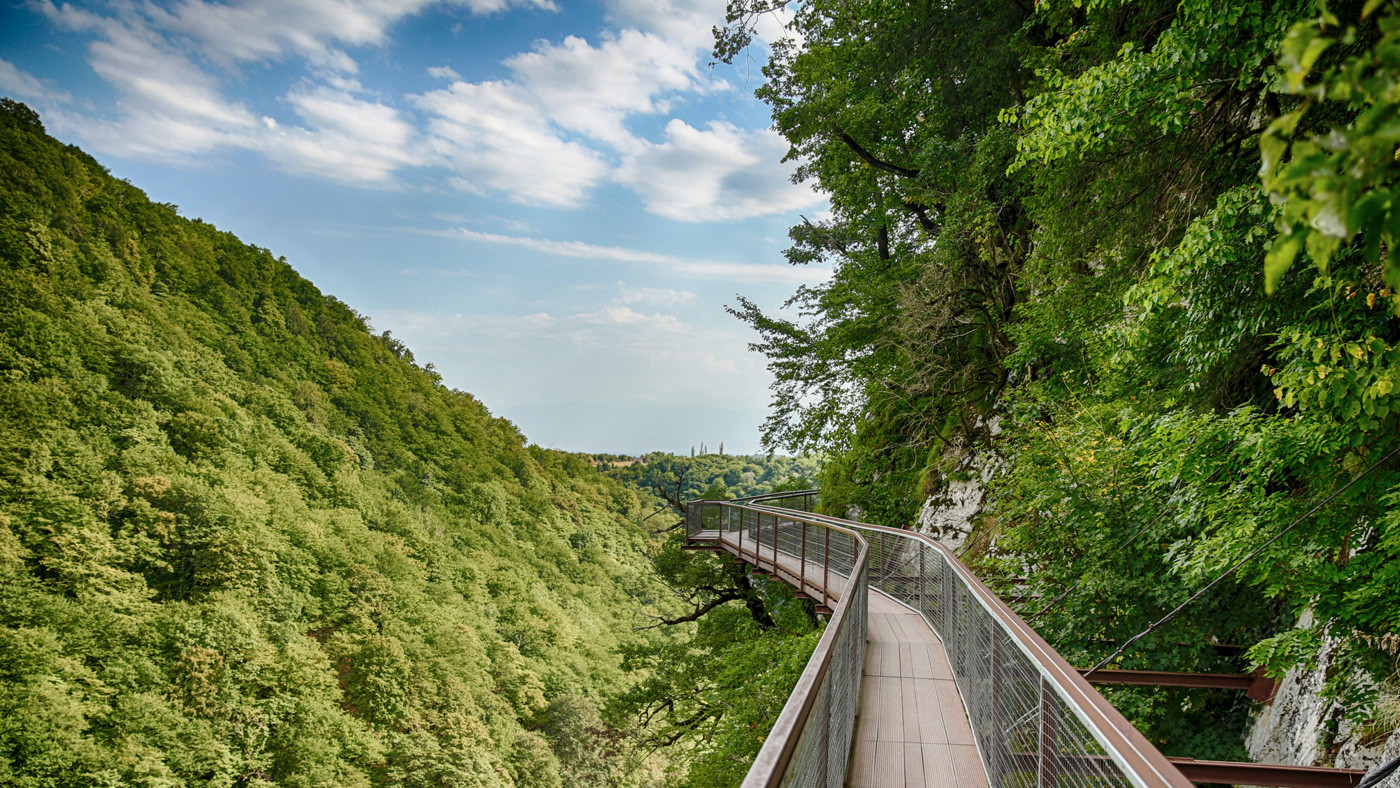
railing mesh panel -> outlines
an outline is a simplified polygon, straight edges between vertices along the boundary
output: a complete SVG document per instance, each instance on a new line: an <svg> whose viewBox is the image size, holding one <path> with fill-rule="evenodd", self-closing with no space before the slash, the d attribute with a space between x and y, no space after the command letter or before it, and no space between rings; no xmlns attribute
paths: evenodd
<svg viewBox="0 0 1400 788"><path fill-rule="evenodd" d="M864 662L867 607L863 602L868 590L863 576L854 603L848 610L848 618L838 637L832 661L818 692L818 701L800 736L796 750L782 779L782 785L821 788L843 784L853 736Z"/></svg>

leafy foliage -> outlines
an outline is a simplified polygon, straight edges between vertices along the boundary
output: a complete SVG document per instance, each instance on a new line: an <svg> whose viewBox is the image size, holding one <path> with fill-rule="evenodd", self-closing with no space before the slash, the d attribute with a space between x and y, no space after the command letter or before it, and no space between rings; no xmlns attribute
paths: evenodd
<svg viewBox="0 0 1400 788"><path fill-rule="evenodd" d="M1272 196L1283 206L1277 222L1279 235L1269 253L1264 271L1270 293L1303 249L1325 279L1342 244L1362 239L1365 263L1375 266L1386 249L1382 273L1385 287L1366 295L1369 300L1390 298L1393 310L1400 315L1400 206L1396 191L1400 173L1394 154L1400 128L1400 11L1390 4L1369 1L1361 11L1361 23L1382 5L1384 10L1374 24L1346 24L1325 8L1319 18L1294 25L1280 48L1283 90L1303 100L1297 107L1273 120L1261 140L1261 174ZM1340 56L1307 85L1309 74L1334 51ZM1334 122L1338 115L1348 119L1343 124Z"/></svg>
<svg viewBox="0 0 1400 788"><path fill-rule="evenodd" d="M831 452L822 478L825 504L858 505L875 521L907 525L921 500L975 463L998 468L969 558L986 574L1028 578L1018 595L1062 600L1035 621L1041 632L1073 660L1092 665L1276 534L1287 533L1189 609L1122 657L1123 667L1200 671L1247 669L1249 659L1277 674L1307 662L1324 632L1343 644L1328 691L1360 718L1369 713L1368 683L1349 679L1362 669L1382 677L1395 671L1394 657L1374 645L1400 632L1396 502L1400 489L1396 292L1394 197L1400 15L1394 3L1332 3L1319 14L1309 1L1212 3L1205 0L932 4L820 0L791 7L797 42L777 43L760 90L805 177L832 197L833 219L793 227L792 263L829 259L837 270L828 284L796 292L797 321L765 314L744 300L734 312L756 329L777 381L766 437L772 448L820 447ZM1166 750L1200 757L1236 755L1244 709L1228 700L1127 691L1113 697ZM741 25L770 4L731 2L731 25ZM1253 648L1248 659L1221 656L1211 643ZM1311 261L1316 276L1282 275L1297 258ZM718 54L744 40L730 29Z"/></svg>
<svg viewBox="0 0 1400 788"><path fill-rule="evenodd" d="M638 609L677 610L651 566L656 540L635 522L646 512L638 494L596 472L583 458L528 446L515 427L415 363L406 347L297 275L286 262L146 197L82 153L46 137L34 112L7 100L0 117L0 618L0 784L29 787L109 785L534 786L643 784L660 775L626 732L606 726L599 710L633 682L619 651L650 652L673 641L668 630L634 630Z"/></svg>

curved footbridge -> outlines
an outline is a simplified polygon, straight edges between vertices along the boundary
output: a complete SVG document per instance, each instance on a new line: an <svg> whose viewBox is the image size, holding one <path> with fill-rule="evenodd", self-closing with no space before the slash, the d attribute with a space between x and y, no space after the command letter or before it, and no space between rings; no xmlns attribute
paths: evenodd
<svg viewBox="0 0 1400 788"><path fill-rule="evenodd" d="M1143 788L1189 788L1193 782L1283 786L1354 786L1361 772L1209 762L1164 757L1070 665L940 543L920 534L814 514L817 492L805 491L734 501L695 501L687 509L687 543L691 548L720 550L798 589L830 617L823 636L743 783L744 787L797 786L1020 788L1136 786Z"/></svg>

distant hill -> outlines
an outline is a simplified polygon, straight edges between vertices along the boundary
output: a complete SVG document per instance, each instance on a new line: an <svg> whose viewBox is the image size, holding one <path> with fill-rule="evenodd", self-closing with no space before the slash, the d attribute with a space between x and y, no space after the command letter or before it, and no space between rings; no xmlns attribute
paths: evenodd
<svg viewBox="0 0 1400 788"><path fill-rule="evenodd" d="M677 503L705 497L706 491L722 489L730 497L743 497L768 493L777 490L805 489L815 487L820 464L815 456L791 457L757 455L753 456L704 453L689 457L654 451L641 457L609 462L602 465L609 475L643 490L671 498Z"/></svg>
<svg viewBox="0 0 1400 788"><path fill-rule="evenodd" d="M6 99L0 112L0 784L17 786L157 785L246 786L547 786L639 783L649 779L598 715L601 703L630 684L616 653L671 638L665 629L632 632L642 600L665 599L648 560L650 536L627 518L640 507L637 494L594 470L586 458L539 449L469 394L449 388L388 333L374 335L360 315L298 275L286 261L150 199L84 154L47 136L33 111Z"/></svg>

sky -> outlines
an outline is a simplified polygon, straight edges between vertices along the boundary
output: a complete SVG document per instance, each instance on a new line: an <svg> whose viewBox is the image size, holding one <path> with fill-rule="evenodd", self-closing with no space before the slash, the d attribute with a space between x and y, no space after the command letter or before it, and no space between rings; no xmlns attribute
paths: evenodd
<svg viewBox="0 0 1400 788"><path fill-rule="evenodd" d="M733 65L710 66L711 29L724 23L724 0L118 0L70 3L0 0L0 93L38 110L50 135L79 146L148 195L286 258L298 272L409 346L420 364L432 363L448 386L470 392L540 445L569 451L635 454L724 445L726 453L757 453L771 382L763 357L746 348L757 336L723 310L740 294L777 311L799 285L821 283L830 272L783 261L787 227L828 210L823 196L791 180L785 142L769 129L768 108L753 97L764 51L761 43ZM764 41L785 34L781 15L769 15L758 31Z"/></svg>

